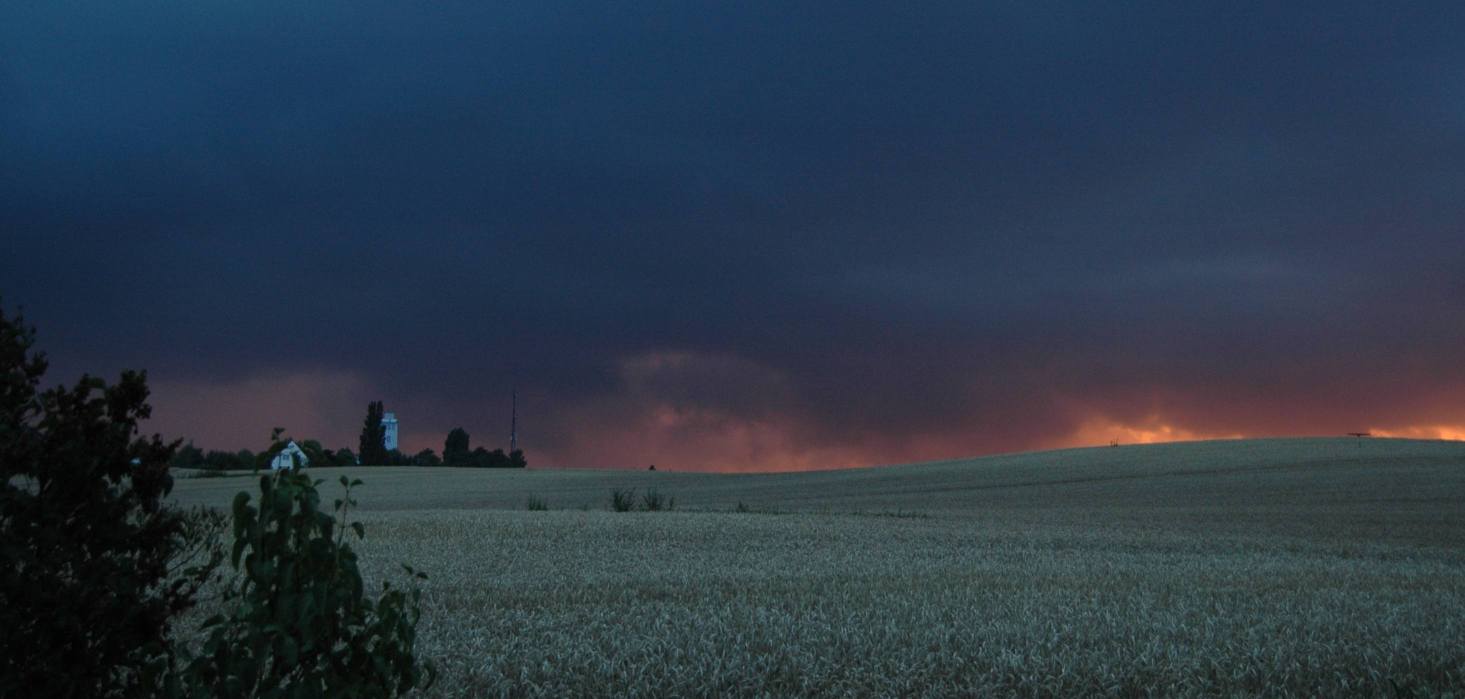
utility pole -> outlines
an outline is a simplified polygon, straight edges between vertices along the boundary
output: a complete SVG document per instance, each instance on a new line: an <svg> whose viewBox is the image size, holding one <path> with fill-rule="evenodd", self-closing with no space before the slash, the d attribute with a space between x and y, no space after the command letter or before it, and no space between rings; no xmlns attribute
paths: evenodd
<svg viewBox="0 0 1465 699"><path fill-rule="evenodd" d="M516 389L511 389L511 419L510 450L511 453L517 450L517 393Z"/></svg>

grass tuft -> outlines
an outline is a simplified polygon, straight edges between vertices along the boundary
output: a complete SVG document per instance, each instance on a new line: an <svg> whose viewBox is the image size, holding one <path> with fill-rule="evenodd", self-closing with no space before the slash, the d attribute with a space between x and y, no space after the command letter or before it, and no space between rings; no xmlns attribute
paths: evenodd
<svg viewBox="0 0 1465 699"><path fill-rule="evenodd" d="M611 496L611 507L614 512L629 512L635 509L636 502L634 489L613 489Z"/></svg>
<svg viewBox="0 0 1465 699"><path fill-rule="evenodd" d="M648 490L644 495L642 499L642 509L649 512L675 509L675 498L666 497L657 490L653 488Z"/></svg>

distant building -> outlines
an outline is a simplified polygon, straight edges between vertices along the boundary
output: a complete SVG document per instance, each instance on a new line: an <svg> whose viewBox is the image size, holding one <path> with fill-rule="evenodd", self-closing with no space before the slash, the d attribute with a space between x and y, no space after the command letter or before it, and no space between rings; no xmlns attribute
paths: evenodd
<svg viewBox="0 0 1465 699"><path fill-rule="evenodd" d="M398 449L398 422L394 412L386 412L382 419L382 424L384 432L383 444L384 448L390 451Z"/></svg>
<svg viewBox="0 0 1465 699"><path fill-rule="evenodd" d="M271 470L284 470L294 468L297 464L302 467L308 465L309 459L300 447L293 440L271 460Z"/></svg>

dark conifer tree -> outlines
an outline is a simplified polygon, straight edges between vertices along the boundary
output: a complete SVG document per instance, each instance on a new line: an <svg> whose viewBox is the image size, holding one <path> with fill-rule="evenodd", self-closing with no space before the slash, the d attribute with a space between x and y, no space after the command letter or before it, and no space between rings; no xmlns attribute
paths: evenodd
<svg viewBox="0 0 1465 699"><path fill-rule="evenodd" d="M359 460L362 465L381 465L386 463L388 455L384 445L385 431L382 421L384 414L384 405L380 400L369 403L360 439L358 451Z"/></svg>

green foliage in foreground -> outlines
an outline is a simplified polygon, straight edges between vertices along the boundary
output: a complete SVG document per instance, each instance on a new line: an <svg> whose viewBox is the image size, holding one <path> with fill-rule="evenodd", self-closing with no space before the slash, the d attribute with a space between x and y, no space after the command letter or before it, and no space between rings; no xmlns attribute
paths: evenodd
<svg viewBox="0 0 1465 699"><path fill-rule="evenodd" d="M346 524L345 513L354 503L349 490L361 482L340 478L346 494L333 504L342 521L321 510L318 483L297 469L261 478L259 506L250 505L250 495L242 492L234 499L232 564L242 574L224 593L232 611L204 622L209 634L200 654L188 664L185 676L189 695L197 697L288 696L292 697L393 696L432 683L433 665L418 663L414 651L420 607L419 590L403 591L384 582L381 597L375 601L365 594L357 556L347 540L348 527L358 539L365 534L360 522ZM419 579L426 576L407 567L407 573Z"/></svg>

